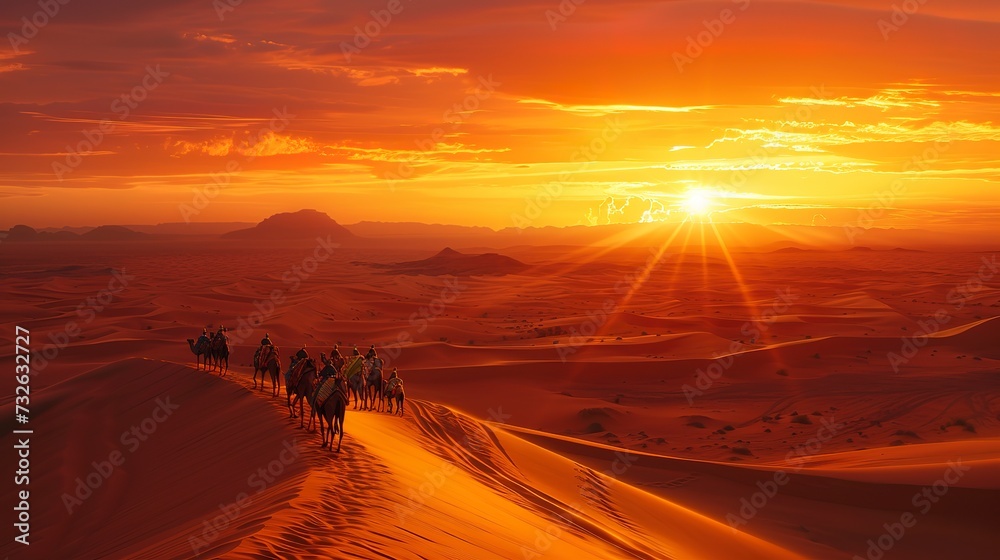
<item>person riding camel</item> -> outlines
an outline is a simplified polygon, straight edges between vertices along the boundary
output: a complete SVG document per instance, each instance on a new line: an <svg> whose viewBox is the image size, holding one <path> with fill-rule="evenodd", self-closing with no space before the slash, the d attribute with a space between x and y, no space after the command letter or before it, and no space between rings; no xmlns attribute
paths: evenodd
<svg viewBox="0 0 1000 560"><path fill-rule="evenodd" d="M290 369L295 367L300 361L309 357L306 348L305 344L291 357L293 358L291 364Z"/></svg>
<svg viewBox="0 0 1000 560"><path fill-rule="evenodd" d="M331 368L324 367L320 370L319 374L321 379L325 379L336 374L337 373L335 369L331 367ZM320 356L321 363L325 366L332 366L332 361L328 359L325 353L321 351Z"/></svg>
<svg viewBox="0 0 1000 560"><path fill-rule="evenodd" d="M370 361L377 357L377 353L375 349L375 346L376 345L372 344L366 354L365 357L366 360Z"/></svg>
<svg viewBox="0 0 1000 560"><path fill-rule="evenodd" d="M255 364L257 364L262 353L265 347L270 347L276 351L272 342L269 337L269 333L265 333L264 338L262 338L260 342L260 346L255 350L254 355Z"/></svg>
<svg viewBox="0 0 1000 560"><path fill-rule="evenodd" d="M204 342L209 342L210 340L209 334L207 328L203 328L203 331L198 340L199 345L200 344Z"/></svg>
<svg viewBox="0 0 1000 560"><path fill-rule="evenodd" d="M340 352L339 349L339 345L335 344L332 351L331 350L330 360L333 361L337 358L339 358L343 359L343 357Z"/></svg>
<svg viewBox="0 0 1000 560"><path fill-rule="evenodd" d="M386 380L385 393L388 397L394 394L397 386L401 387L403 383L402 379L398 375L398 371L396 367L394 367L388 379Z"/></svg>
<svg viewBox="0 0 1000 560"><path fill-rule="evenodd" d="M225 332L227 332L226 328L222 325L221 324L216 334L216 338L223 337L225 337Z"/></svg>
<svg viewBox="0 0 1000 560"><path fill-rule="evenodd" d="M353 347L352 356L360 356L361 354L356 345Z"/></svg>

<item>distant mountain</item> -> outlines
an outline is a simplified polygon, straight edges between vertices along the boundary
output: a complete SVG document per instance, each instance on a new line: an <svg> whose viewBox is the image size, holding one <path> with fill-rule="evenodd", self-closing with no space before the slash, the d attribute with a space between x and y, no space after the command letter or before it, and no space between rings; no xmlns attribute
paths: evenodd
<svg viewBox="0 0 1000 560"><path fill-rule="evenodd" d="M140 233L123 226L106 225L100 226L80 235L79 239L83 240L98 241L117 241L146 239L150 236L144 233Z"/></svg>
<svg viewBox="0 0 1000 560"><path fill-rule="evenodd" d="M912 229L874 228L859 230L837 226L767 225L733 222L718 222L712 225L666 222L630 224L579 225L562 227L549 226L509 227L495 231L484 227L425 224L402 222L360 222L345 227L375 245L393 239L393 247L429 249L459 243L464 247L567 246L606 246L613 243L631 247L661 247L666 240L674 240L667 249L670 253L680 251L701 252L704 248L718 248L722 246L734 251L766 252L791 247L807 250L844 250L860 245L880 250L902 247L914 249L937 249L963 247L968 249L995 248L996 242L987 241L967 242L977 236L958 239L954 236L925 230ZM688 228L694 233L687 236ZM680 228L680 236L674 233Z"/></svg>
<svg viewBox="0 0 1000 560"><path fill-rule="evenodd" d="M407 237L464 239L468 237L493 236L496 232L488 227L478 226L468 226L433 224L427 224L416 222L383 222L364 221L344 226L356 235L369 238L390 237Z"/></svg>
<svg viewBox="0 0 1000 560"><path fill-rule="evenodd" d="M33 241L38 240L39 233L34 229L25 225L15 225L8 231L4 241L10 242L27 241Z"/></svg>
<svg viewBox="0 0 1000 560"><path fill-rule="evenodd" d="M343 241L353 239L355 235L324 213L311 209L304 209L296 212L276 214L262 221L253 227L229 232L221 237L228 239L276 240L288 240L311 239L329 236L338 241Z"/></svg>
<svg viewBox="0 0 1000 560"><path fill-rule="evenodd" d="M398 274L437 276L445 275L462 276L472 276L476 275L491 276L500 276L520 273L530 268L530 266L513 258L495 253L473 254L464 254L447 247L435 255L427 259L389 264L375 264L369 265L378 268L384 268Z"/></svg>
<svg viewBox="0 0 1000 560"><path fill-rule="evenodd" d="M773 253L804 253L808 250L798 247L791 246L793 247L786 247L769 252Z"/></svg>
<svg viewBox="0 0 1000 560"><path fill-rule="evenodd" d="M245 229L256 225L251 222L169 222L153 225L126 225L131 229L141 232L158 235L220 235L241 229Z"/></svg>
<svg viewBox="0 0 1000 560"><path fill-rule="evenodd" d="M151 237L146 234L137 232L122 226L99 226L79 235L67 230L45 231L38 231L26 225L15 225L8 231L5 241L16 242L71 241L128 241L145 239Z"/></svg>

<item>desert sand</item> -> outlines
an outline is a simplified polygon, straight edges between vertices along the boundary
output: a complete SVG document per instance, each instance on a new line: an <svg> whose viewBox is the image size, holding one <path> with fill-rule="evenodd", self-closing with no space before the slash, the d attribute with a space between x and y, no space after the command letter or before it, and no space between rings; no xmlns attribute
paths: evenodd
<svg viewBox="0 0 1000 560"><path fill-rule="evenodd" d="M42 354L33 375L32 528L30 554L10 543L0 553L13 558L831 558L993 558L1000 545L1000 281L994 253L891 251L662 251L634 248L509 245L485 248L451 241L452 252L487 255L449 269L445 247L339 247L318 263L315 243L262 244L207 236L98 242L3 243L2 323L30 327L34 351ZM251 354L266 331L286 357L305 344L310 354L373 344L406 381L405 416L348 409L341 453L320 449L319 433L300 430L280 398L251 386ZM199 370L185 340L223 324L232 329L233 349L228 376ZM154 416L154 429L138 442L121 435ZM11 390L2 401L4 429L14 429ZM259 310L264 322L246 334L236 329ZM101 483L80 499L79 488L95 471ZM915 521L898 536L887 536L907 513ZM100 474L115 451L124 462Z"/></svg>

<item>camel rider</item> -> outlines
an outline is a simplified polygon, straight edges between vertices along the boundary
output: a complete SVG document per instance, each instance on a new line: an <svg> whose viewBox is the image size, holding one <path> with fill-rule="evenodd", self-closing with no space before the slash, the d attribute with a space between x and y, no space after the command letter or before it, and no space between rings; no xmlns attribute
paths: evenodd
<svg viewBox="0 0 1000 560"><path fill-rule="evenodd" d="M371 361L375 358L377 357L377 353L375 349L375 346L376 345L372 344L366 354L365 357L366 360Z"/></svg>
<svg viewBox="0 0 1000 560"><path fill-rule="evenodd" d="M340 352L339 349L339 345L335 344L332 351L331 352L330 360L332 361L336 359L337 358L343 359L343 357Z"/></svg>
<svg viewBox="0 0 1000 560"><path fill-rule="evenodd" d="M329 369L326 367L321 368L319 373L321 381L333 375L337 372L332 368L331 360L329 360L324 352L320 352L320 357L321 363L325 366L331 366Z"/></svg>
<svg viewBox="0 0 1000 560"><path fill-rule="evenodd" d="M308 354L306 350L306 345L304 345L292 356L292 360L289 371L293 368L302 360L308 358Z"/></svg>
<svg viewBox="0 0 1000 560"><path fill-rule="evenodd" d="M398 372L395 366L386 382L385 390L387 395L391 395L394 394L396 387L402 385L402 379L398 376Z"/></svg>
<svg viewBox="0 0 1000 560"><path fill-rule="evenodd" d="M265 333L265 337L260 340L260 346L256 350L254 354L255 364L258 363L259 358L265 347L269 347L274 348L273 344L269 337L269 333Z"/></svg>
<svg viewBox="0 0 1000 560"><path fill-rule="evenodd" d="M359 356L361 355L356 345L353 347L352 356Z"/></svg>
<svg viewBox="0 0 1000 560"><path fill-rule="evenodd" d="M207 342L210 340L209 337L208 333L207 328L203 328L203 332L199 338L199 344L203 342Z"/></svg>

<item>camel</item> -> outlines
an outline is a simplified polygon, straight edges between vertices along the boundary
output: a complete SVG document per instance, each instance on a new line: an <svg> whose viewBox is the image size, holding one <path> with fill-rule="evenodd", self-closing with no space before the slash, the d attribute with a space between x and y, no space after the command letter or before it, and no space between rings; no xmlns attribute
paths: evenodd
<svg viewBox="0 0 1000 560"><path fill-rule="evenodd" d="M319 424L323 443L321 447L327 447L327 436L329 432L329 447L332 453L333 449L332 443L334 436L339 432L337 451L339 453L344 433L344 423L348 401L348 390L346 379L337 374L336 379L337 387L332 395L328 397L318 410L319 420ZM330 427L325 430L324 421Z"/></svg>
<svg viewBox="0 0 1000 560"><path fill-rule="evenodd" d="M256 378L259 371L261 374L261 379L260 390L263 391L265 384L265 375L269 372L272 383L272 396L276 397L280 395L280 385L278 385L279 376L281 372L277 346L263 346L255 353L254 360L254 372L253 377L254 389L257 385ZM263 361L259 358L266 351Z"/></svg>
<svg viewBox="0 0 1000 560"><path fill-rule="evenodd" d="M400 380L390 388L387 387L384 394L387 402L387 410L391 415L393 412L393 400L397 404L395 414L402 416L405 398L402 379Z"/></svg>
<svg viewBox="0 0 1000 560"><path fill-rule="evenodd" d="M384 379L380 368L372 368L367 377L364 389L364 397L368 405L369 410L383 411L385 406L384 389ZM376 399L378 403L376 406Z"/></svg>
<svg viewBox="0 0 1000 560"><path fill-rule="evenodd" d="M191 350L196 356L196 369L200 369L202 362L204 362L204 366L207 371L209 365L208 362L211 356L210 355L211 350L209 341L201 339L196 343L194 339L189 338L187 341Z"/></svg>
<svg viewBox="0 0 1000 560"><path fill-rule="evenodd" d="M296 418L294 411L294 404L298 401L299 407L300 428L304 428L304 421L303 402L307 400L314 390L317 379L316 361L310 358L306 358L302 366L303 370L299 378L293 387L292 382L292 378L295 368L290 368L286 375L286 390L287 404L290 414L290 418ZM295 396L294 401L291 395Z"/></svg>
<svg viewBox="0 0 1000 560"><path fill-rule="evenodd" d="M345 366L338 370L347 376L347 370L352 369L356 359L360 359L361 369L348 377L347 380L350 391L350 396L354 399L355 403L354 409L358 409L359 401L362 405L361 410L365 410L364 393L365 385L368 373L368 364L363 358L355 357L351 357L345 361Z"/></svg>
<svg viewBox="0 0 1000 560"><path fill-rule="evenodd" d="M228 371L230 351L228 337L223 334L218 334L212 339L211 346L211 353L213 358L214 364L213 368L218 367L220 371L220 377L224 377Z"/></svg>
<svg viewBox="0 0 1000 560"><path fill-rule="evenodd" d="M310 399L309 403L312 410L310 417L310 421L306 429L311 432L314 418L317 413L315 405L315 399L317 398L320 388L327 379L334 378L340 381L337 383L343 383L346 399L345 405L349 403L349 395L347 387L347 380L331 361L326 359L325 355L321 353L321 361L325 364L322 370L318 374L316 383L313 386L313 390L308 397Z"/></svg>
<svg viewBox="0 0 1000 560"><path fill-rule="evenodd" d="M354 400L354 409L358 409L359 401L361 404L361 410L366 410L366 402L364 399L364 386L366 378L366 374L365 371L360 371L348 379L349 388Z"/></svg>

